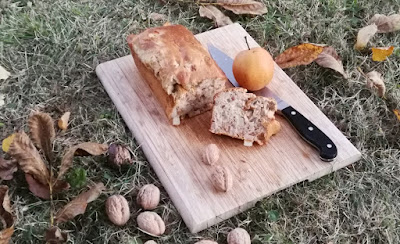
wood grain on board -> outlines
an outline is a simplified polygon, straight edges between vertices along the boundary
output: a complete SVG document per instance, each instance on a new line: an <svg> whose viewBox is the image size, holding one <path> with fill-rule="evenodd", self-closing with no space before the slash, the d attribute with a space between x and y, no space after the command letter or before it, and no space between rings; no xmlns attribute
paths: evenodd
<svg viewBox="0 0 400 244"><path fill-rule="evenodd" d="M209 132L211 112L182 121L180 126L176 127L170 125L164 112L147 84L138 73L132 57L129 55L100 64L96 69L97 75L126 123L141 146L148 160L191 232L197 232L246 210L260 200L272 194L304 180L313 180L346 166L360 159L360 153L350 142L286 74L276 64L274 77L269 86L273 91L307 117L331 138L338 148L338 155L334 162L329 163L321 161L316 150L302 140L292 127L281 116L276 117L282 124L282 131L272 138L266 146L243 147L243 141L213 134ZM196 35L197 39L206 47L209 42L232 57L247 47L244 36L248 36L250 47L259 46L239 24L234 24ZM212 167L201 163L201 156L204 146L214 142L222 150L219 162L229 168L234 176L234 188L227 193L218 193L213 188L210 179Z"/></svg>

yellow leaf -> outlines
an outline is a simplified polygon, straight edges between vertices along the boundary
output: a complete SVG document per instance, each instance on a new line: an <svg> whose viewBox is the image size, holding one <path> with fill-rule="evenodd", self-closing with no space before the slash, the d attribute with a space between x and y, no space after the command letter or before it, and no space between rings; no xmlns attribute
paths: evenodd
<svg viewBox="0 0 400 244"><path fill-rule="evenodd" d="M357 50L363 50L367 45L370 39L376 34L377 30L378 30L376 25L375 24L371 24L359 30L357 37L357 41L354 47Z"/></svg>
<svg viewBox="0 0 400 244"><path fill-rule="evenodd" d="M215 22L216 26L220 27L223 26L228 25L233 23L230 18L223 14L219 9L214 6L209 5L207 6L200 6L199 10L199 14L201 17L205 17L211 19Z"/></svg>
<svg viewBox="0 0 400 244"><path fill-rule="evenodd" d="M372 48L372 60L375 61L383 61L393 53L394 48L392 45L391 47L381 48Z"/></svg>
<svg viewBox="0 0 400 244"><path fill-rule="evenodd" d="M0 65L0 80L6 80L10 75L11 74Z"/></svg>
<svg viewBox="0 0 400 244"><path fill-rule="evenodd" d="M66 130L68 126L68 123L70 116L71 113L69 112L65 112L67 113L64 113L58 121L58 127L62 130Z"/></svg>
<svg viewBox="0 0 400 244"><path fill-rule="evenodd" d="M2 145L2 149L4 152L8 152L11 144L12 144L13 141L16 135L17 134L13 134L3 140Z"/></svg>
<svg viewBox="0 0 400 244"><path fill-rule="evenodd" d="M289 48L275 58L275 62L283 69L285 68L294 67L300 65L305 65L309 64L315 60L321 54L324 49L325 48L321 45L317 45L309 43L304 43L306 44L301 44L297 46Z"/></svg>
<svg viewBox="0 0 400 244"><path fill-rule="evenodd" d="M393 110L393 111L399 121L400 121L400 110L396 109Z"/></svg>

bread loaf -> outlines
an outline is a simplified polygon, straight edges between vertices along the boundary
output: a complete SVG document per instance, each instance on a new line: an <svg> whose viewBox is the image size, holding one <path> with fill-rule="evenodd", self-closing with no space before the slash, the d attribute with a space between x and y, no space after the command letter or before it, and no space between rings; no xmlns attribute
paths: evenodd
<svg viewBox="0 0 400 244"><path fill-rule="evenodd" d="M214 105L212 113L212 118L210 132L217 134L225 135L244 140L244 146L252 146L254 141L261 145L267 142L271 136L277 133L280 129L280 124L275 118L275 113L277 109L277 105L275 99L255 95L252 93L247 93L247 90L243 88L229 88L217 94L214 99Z"/></svg>
<svg viewBox="0 0 400 244"><path fill-rule="evenodd" d="M194 116L209 110L212 108L213 98L216 93L223 90L227 81L226 76L220 69L207 51L188 29L181 25L170 25L160 27L150 28L137 35L129 35L127 41L136 65L143 78L147 81L153 92L165 110L167 116L173 125L179 125L182 118L186 116Z"/></svg>

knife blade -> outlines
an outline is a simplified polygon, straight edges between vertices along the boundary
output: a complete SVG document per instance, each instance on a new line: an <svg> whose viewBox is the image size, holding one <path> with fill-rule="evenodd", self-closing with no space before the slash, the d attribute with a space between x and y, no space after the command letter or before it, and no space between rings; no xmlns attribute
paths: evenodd
<svg viewBox="0 0 400 244"><path fill-rule="evenodd" d="M337 147L329 137L303 115L286 102L268 88L266 87L258 91L254 92L256 95L274 98L276 100L278 109L281 113L292 125L304 140L314 147L318 149L320 158L324 161L332 161L337 155ZM218 65L225 74L234 87L240 87L234 76L232 71L233 59L222 51L210 44L208 44L208 48L209 52Z"/></svg>

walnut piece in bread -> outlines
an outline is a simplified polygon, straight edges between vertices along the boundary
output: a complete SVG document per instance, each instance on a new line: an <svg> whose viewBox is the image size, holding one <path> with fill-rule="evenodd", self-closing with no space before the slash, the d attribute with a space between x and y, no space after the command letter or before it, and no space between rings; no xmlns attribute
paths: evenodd
<svg viewBox="0 0 400 244"><path fill-rule="evenodd" d="M181 119L187 116L191 117L212 109L213 99L214 95L225 88L227 80L226 76L211 57L208 52L187 28L181 25L169 25L148 29L137 35L129 35L127 41L136 65L143 78L147 81L153 92L163 106L169 120L175 125L179 125Z"/></svg>

